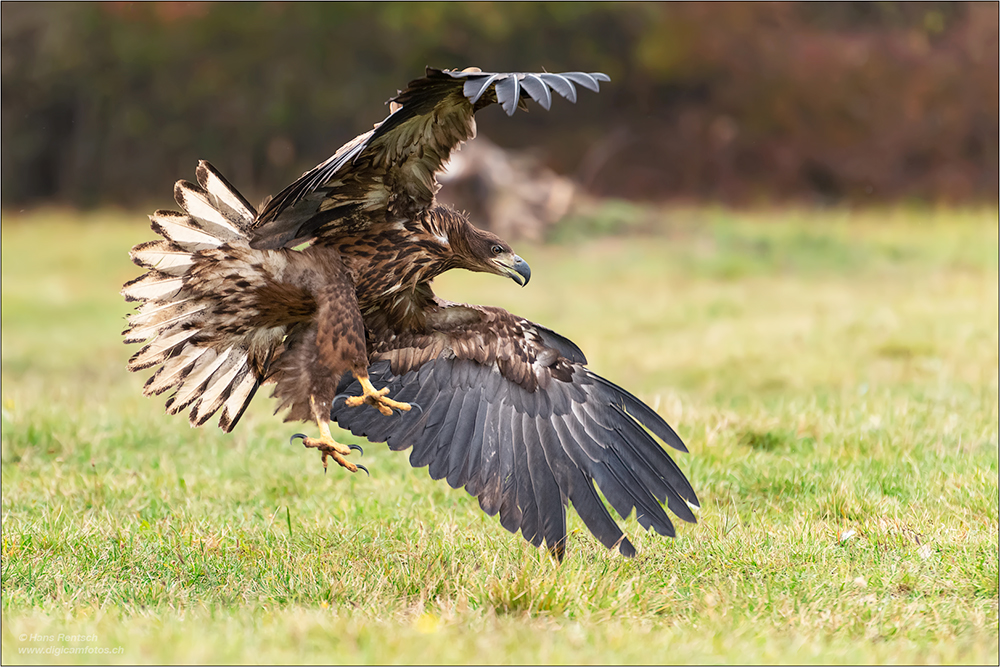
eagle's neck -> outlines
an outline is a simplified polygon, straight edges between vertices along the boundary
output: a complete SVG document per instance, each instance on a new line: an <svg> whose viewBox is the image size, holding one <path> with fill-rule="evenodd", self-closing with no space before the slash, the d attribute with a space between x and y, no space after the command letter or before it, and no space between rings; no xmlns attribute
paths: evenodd
<svg viewBox="0 0 1000 667"><path fill-rule="evenodd" d="M342 257L353 273L358 301L363 311L386 306L386 302L395 302L447 270L458 267L449 235L453 230L454 223L445 216L434 215L440 209L433 209L418 219L386 225L363 236L344 240L338 247Z"/></svg>

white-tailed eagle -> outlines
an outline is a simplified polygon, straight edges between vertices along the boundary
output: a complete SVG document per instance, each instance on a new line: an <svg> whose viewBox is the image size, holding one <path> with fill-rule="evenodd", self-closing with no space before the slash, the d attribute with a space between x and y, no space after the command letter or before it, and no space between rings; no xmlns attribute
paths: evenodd
<svg viewBox="0 0 1000 667"><path fill-rule="evenodd" d="M595 91L606 76L598 73L531 74L429 69L391 100L389 117L269 200L258 213L208 162L199 163L196 183L178 182L173 193L183 212L157 211L149 218L160 239L135 246L130 257L149 272L123 286L122 295L142 304L129 318L124 341L145 344L129 361L129 370L156 369L143 388L146 395L170 392L166 408L171 415L188 409L191 424L200 426L218 413L220 428L230 432L261 385L269 383L286 420L315 421L320 435L302 442L354 473L359 467L346 458L357 445L345 446L332 438L329 421L396 450L411 448L410 463L477 497L483 510L536 546L543 542L561 559L566 544L566 507L570 502L599 541L629 557L636 553L599 496L598 489L622 518L634 511L640 524L668 536L675 532L663 506L690 523L698 502L691 485L657 440L685 452L681 439L656 412L622 388L591 372L579 347L555 332L498 308L448 302L433 293L430 282L443 272L457 268L506 276L523 286L530 278L529 266L498 236L475 228L465 215L435 203L436 175L454 148L475 135L475 112L497 101L509 115L530 98L548 110L554 92L575 102L577 85Z"/></svg>

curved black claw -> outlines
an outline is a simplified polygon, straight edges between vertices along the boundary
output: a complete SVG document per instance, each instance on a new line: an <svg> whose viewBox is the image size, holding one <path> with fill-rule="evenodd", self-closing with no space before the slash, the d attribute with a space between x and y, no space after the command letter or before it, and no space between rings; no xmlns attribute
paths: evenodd
<svg viewBox="0 0 1000 667"><path fill-rule="evenodd" d="M411 408L410 413L414 410L418 411L419 414L423 414L424 412L420 405L414 402L410 402L409 404Z"/></svg>
<svg viewBox="0 0 1000 667"><path fill-rule="evenodd" d="M364 450L359 446L355 444L349 444L348 446L351 450L355 450L359 452L359 453L362 457L364 454Z"/></svg>
<svg viewBox="0 0 1000 667"><path fill-rule="evenodd" d="M297 438L304 440L308 437L304 434L300 433L297 433L292 436L291 437L289 441L290 444L294 444L294 440Z"/></svg>
<svg viewBox="0 0 1000 667"><path fill-rule="evenodd" d="M345 399L352 398L352 395L345 393L340 393L342 394L338 394L332 399L331 404L331 406L335 404L338 400L342 398Z"/></svg>
<svg viewBox="0 0 1000 667"><path fill-rule="evenodd" d="M368 470L365 466L359 464L355 464L358 469L364 471L370 478L370 474Z"/></svg>

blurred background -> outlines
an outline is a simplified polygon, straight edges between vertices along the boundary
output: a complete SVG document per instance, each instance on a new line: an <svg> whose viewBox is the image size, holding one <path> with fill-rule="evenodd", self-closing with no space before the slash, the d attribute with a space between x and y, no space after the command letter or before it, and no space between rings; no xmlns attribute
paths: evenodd
<svg viewBox="0 0 1000 667"><path fill-rule="evenodd" d="M986 3L122 3L2 2L2 242L0 246L0 474L2 478L2 663L24 662L25 636L95 635L127 664L359 663L418 664L499 662L932 663L997 664L998 426L998 3ZM571 557L559 568L483 513L473 498L410 468L407 453L364 445L372 477L324 474L316 457L293 445L264 387L232 434L163 413L164 397L141 395L150 371L129 374L121 332L133 307L118 291L140 274L127 249L153 239L145 213L173 206L172 185L209 159L254 203L276 192L387 114L386 101L429 66L508 71L601 71L612 77L599 91L508 118L495 106L476 116L481 136L456 155L441 194L511 241L535 271L528 289L486 274L453 270L435 280L435 292L452 301L496 305L559 332L585 350L591 370L626 388L668 420L692 450L675 458L703 502L698 525L679 527L676 541L644 533L633 516L626 529L645 557L612 560L570 511Z"/></svg>
<svg viewBox="0 0 1000 667"><path fill-rule="evenodd" d="M387 114L384 102L427 66L494 70L603 71L612 77L597 96L583 90L576 108L559 99L551 113L535 111L508 119L496 109L480 115L480 133L565 177L587 195L657 202L746 204L991 203L998 198L998 7L996 3L694 3L690 4L572 3L110 3L4 3L2 7L2 204L8 211L50 203L78 207L139 207L168 200L173 180L191 177L197 158L209 159L255 202L276 191Z"/></svg>

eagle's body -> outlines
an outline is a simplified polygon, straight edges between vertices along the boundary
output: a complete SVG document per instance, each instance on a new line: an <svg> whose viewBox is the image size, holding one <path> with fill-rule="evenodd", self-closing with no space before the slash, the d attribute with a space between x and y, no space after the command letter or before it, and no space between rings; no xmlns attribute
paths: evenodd
<svg viewBox="0 0 1000 667"><path fill-rule="evenodd" d="M565 506L570 500L602 544L635 554L597 494L593 482L623 517L635 508L641 525L674 534L661 503L689 522L696 496L682 473L642 426L680 450L684 444L656 413L623 390L588 371L582 351L556 333L497 308L452 303L435 296L430 284L437 275L456 268L507 275L523 286L531 276L526 264L499 237L473 227L465 216L435 203L436 175L453 147L475 135L474 112L496 100L510 113L524 104L521 89L548 109L551 89L575 101L574 82L595 90L603 75L498 75L430 70L393 100L391 116L272 198L259 213L212 167L203 161L197 169L198 185L179 181L174 196L184 212L157 211L150 220L163 239L135 246L132 260L151 271L123 287L127 299L144 302L131 319L125 342L147 342L129 361L131 371L159 366L144 388L147 395L173 391L166 405L171 415L189 408L192 425L201 425L218 412L222 429L231 431L261 384L269 383L286 420L316 421L322 436L302 441L353 472L349 448L332 440L328 419L397 450L412 447L411 462L478 497L483 509L536 545L543 540L561 558L566 537Z"/></svg>

